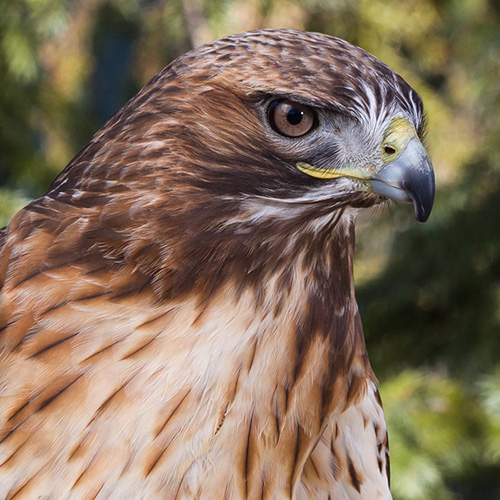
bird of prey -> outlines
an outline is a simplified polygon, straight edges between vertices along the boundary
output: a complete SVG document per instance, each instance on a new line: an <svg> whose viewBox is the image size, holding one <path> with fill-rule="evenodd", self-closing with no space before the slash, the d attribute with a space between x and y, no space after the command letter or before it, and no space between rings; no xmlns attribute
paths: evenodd
<svg viewBox="0 0 500 500"><path fill-rule="evenodd" d="M376 381L368 360L353 285L354 222L358 211L393 199L413 203L417 220L426 221L433 204L434 180L431 162L422 144L423 108L421 99L400 76L370 54L342 40L322 34L283 30L262 30L227 37L192 50L161 71L99 131L54 182L47 193L18 212L0 234L0 499L336 499L390 499L387 433Z"/></svg>

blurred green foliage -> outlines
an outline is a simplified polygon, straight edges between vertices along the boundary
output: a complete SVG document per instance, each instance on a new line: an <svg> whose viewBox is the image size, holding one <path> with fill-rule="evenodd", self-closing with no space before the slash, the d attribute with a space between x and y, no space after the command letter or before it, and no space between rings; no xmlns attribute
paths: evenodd
<svg viewBox="0 0 500 500"><path fill-rule="evenodd" d="M382 213L361 217L358 234L357 288L371 360L381 382L391 440L394 500L446 499L491 500L500 498L500 189L500 4L492 0L168 0L0 0L0 227L28 200L41 194L70 159L114 112L168 62L193 46L227 34L264 27L285 27L317 31L339 36L370 51L405 77L423 96L429 119L428 140L437 175L438 193L432 218L424 226L412 221L411 208L393 206Z"/></svg>

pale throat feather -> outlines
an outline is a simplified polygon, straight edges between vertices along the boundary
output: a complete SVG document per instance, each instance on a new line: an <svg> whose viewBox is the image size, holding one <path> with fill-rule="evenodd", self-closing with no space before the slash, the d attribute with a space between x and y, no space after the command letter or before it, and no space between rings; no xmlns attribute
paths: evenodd
<svg viewBox="0 0 500 500"><path fill-rule="evenodd" d="M221 491L223 485L237 489L234 498L258 496L263 483L280 498L289 498L301 480L304 468L322 435L349 406L356 406L374 386L374 377L367 359L352 283L353 221L351 213L339 217L333 228L324 224L330 235L317 230L317 224L312 224L318 243L305 247L290 243L282 247L296 254L287 256L293 267L285 269L278 266L259 283L266 283L262 287L229 283L208 301L201 312L204 324L212 334L197 341L192 362L206 373L209 365L210 380L203 378L203 391L210 394L211 409L203 412L205 431L199 432L199 419L194 426L205 445L206 460L225 465L219 470L230 472L214 477L208 471L197 478L206 490L213 480L213 492ZM243 462L234 470L234 449ZM226 325L219 336L211 325ZM208 353L210 357L207 367L201 361ZM336 274L336 269L348 269L346 274ZM283 287L284 273L291 275L284 280L289 286ZM287 237L293 240L296 235L288 233Z"/></svg>

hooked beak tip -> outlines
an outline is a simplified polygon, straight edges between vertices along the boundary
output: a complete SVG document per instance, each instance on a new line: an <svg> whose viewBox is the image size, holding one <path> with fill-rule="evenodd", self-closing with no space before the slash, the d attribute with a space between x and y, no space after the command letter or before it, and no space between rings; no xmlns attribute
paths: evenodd
<svg viewBox="0 0 500 500"><path fill-rule="evenodd" d="M413 169L409 168L405 177L402 181L401 187L408 195L413 203L416 220L420 222L426 222L430 216L433 206L435 194L435 183L434 172L429 158L426 154L419 166L421 168Z"/></svg>

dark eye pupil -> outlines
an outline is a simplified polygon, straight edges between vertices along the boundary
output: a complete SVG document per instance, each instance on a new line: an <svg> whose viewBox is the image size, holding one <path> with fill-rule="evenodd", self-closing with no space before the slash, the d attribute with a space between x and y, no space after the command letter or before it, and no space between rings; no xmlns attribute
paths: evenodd
<svg viewBox="0 0 500 500"><path fill-rule="evenodd" d="M303 111L299 110L300 109L292 108L287 114L287 121L292 125L296 125L300 123L302 119L303 115Z"/></svg>

